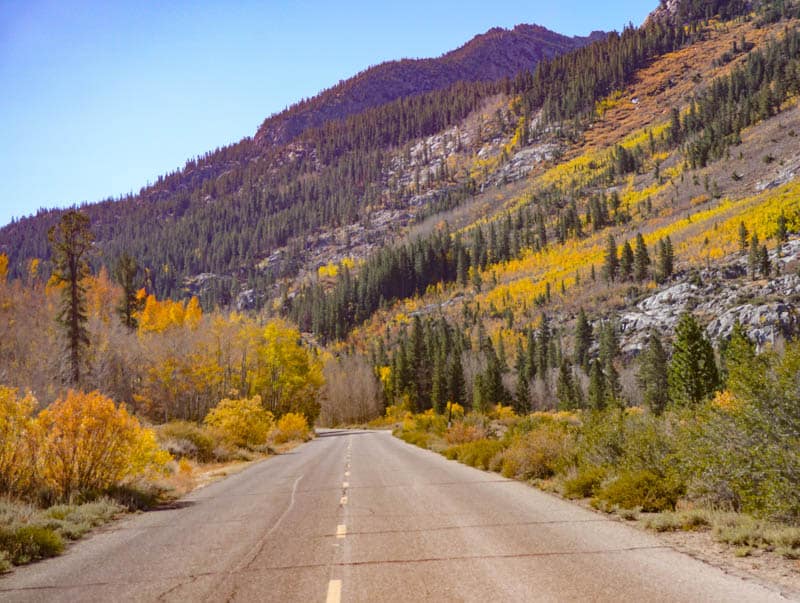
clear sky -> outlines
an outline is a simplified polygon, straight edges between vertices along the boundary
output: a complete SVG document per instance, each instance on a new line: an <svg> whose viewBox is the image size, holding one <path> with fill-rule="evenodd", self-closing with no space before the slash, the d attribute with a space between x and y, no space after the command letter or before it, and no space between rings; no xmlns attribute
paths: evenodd
<svg viewBox="0 0 800 603"><path fill-rule="evenodd" d="M571 0L543 1L406 0L402 2L297 0L253 2L87 1L0 0L0 225L39 209L121 196L183 165L186 159L251 135L266 117L370 66L389 59L438 56L494 26L511 27L519 23L536 23L567 35L585 35L594 30L620 29L628 23L640 24L659 0Z"/></svg>

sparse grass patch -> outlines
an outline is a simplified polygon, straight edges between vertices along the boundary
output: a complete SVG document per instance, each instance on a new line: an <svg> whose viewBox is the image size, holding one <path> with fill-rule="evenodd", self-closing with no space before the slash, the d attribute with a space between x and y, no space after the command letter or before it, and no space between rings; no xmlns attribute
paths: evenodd
<svg viewBox="0 0 800 603"><path fill-rule="evenodd" d="M663 512L647 518L644 522L645 527L657 532L688 531L695 531L707 528L712 524L710 512L702 509L691 510L672 512Z"/></svg>

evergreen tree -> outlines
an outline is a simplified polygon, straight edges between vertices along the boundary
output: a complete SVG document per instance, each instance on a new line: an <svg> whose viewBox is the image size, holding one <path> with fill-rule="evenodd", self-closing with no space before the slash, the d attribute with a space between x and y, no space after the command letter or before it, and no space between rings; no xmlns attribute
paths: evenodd
<svg viewBox="0 0 800 603"><path fill-rule="evenodd" d="M674 268L674 252L672 243L670 237L668 236L659 241L658 245L657 262L657 273L659 282L662 282L668 279L673 274Z"/></svg>
<svg viewBox="0 0 800 603"><path fill-rule="evenodd" d="M628 280L633 276L634 266L634 252L629 242L627 240L623 245L620 257L620 268L621 278L624 280Z"/></svg>
<svg viewBox="0 0 800 603"><path fill-rule="evenodd" d="M565 358L562 360L559 367L559 373L557 383L556 393L560 410L571 410L579 407L579 397L577 394L576 384L574 380L571 368Z"/></svg>
<svg viewBox="0 0 800 603"><path fill-rule="evenodd" d="M122 298L117 309L118 314L122 322L128 329L135 330L138 325L135 314L143 308L143 300L137 299L137 286L136 279L139 271L139 267L135 259L126 253L119 257L115 267L114 274L115 278L122 289Z"/></svg>
<svg viewBox="0 0 800 603"><path fill-rule="evenodd" d="M748 238L749 236L749 232L744 222L741 221L738 229L739 245L740 251L743 252L747 251L749 244Z"/></svg>
<svg viewBox="0 0 800 603"><path fill-rule="evenodd" d="M616 280L619 268L619 262L617 246L613 235L608 235L607 244L604 258L603 273L604 279L608 282L612 282Z"/></svg>
<svg viewBox="0 0 800 603"><path fill-rule="evenodd" d="M466 405L466 387L461 359L461 353L459 349L453 356L449 366L448 380L449 400L450 401L464 405Z"/></svg>
<svg viewBox="0 0 800 603"><path fill-rule="evenodd" d="M90 272L87 256L91 249L94 237L91 231L89 217L77 211L68 211L62 217L58 224L49 229L48 238L52 248L53 271L52 276L55 284L64 284L61 310L58 316L58 322L64 330L66 336L71 384L76 385L80 384L81 367L89 340L86 292L83 282Z"/></svg>
<svg viewBox="0 0 800 603"><path fill-rule="evenodd" d="M514 399L514 407L517 414L523 415L530 412L530 397L529 382L523 372L519 372L517 376L516 389Z"/></svg>
<svg viewBox="0 0 800 603"><path fill-rule="evenodd" d="M605 409L607 400L606 395L606 377L598 360L591 361L589 388L588 391L588 402L591 409L599 411Z"/></svg>
<svg viewBox="0 0 800 603"><path fill-rule="evenodd" d="M646 347L639 361L639 368L637 376L639 385L642 392L644 404L655 414L662 414L669 401L668 372L667 368L668 362L666 353L657 334L651 332L648 338Z"/></svg>
<svg viewBox="0 0 800 603"><path fill-rule="evenodd" d="M647 279L651 262L645 241L641 233L638 233L636 237L636 246L634 254L634 278L637 282L641 282Z"/></svg>
<svg viewBox="0 0 800 603"><path fill-rule="evenodd" d="M673 403L683 406L690 406L698 404L716 391L720 384L719 375L712 346L701 327L691 313L686 312L681 316L677 327L673 355L669 365L668 373L669 397Z"/></svg>
<svg viewBox="0 0 800 603"><path fill-rule="evenodd" d="M748 267L752 280L756 280L758 270L761 264L761 247L757 233L753 233L750 242L748 260Z"/></svg>
<svg viewBox="0 0 800 603"><path fill-rule="evenodd" d="M575 363L583 368L587 373L589 366L589 350L592 344L593 330L591 325L583 308L581 308L579 314L576 325L574 350L575 348Z"/></svg>

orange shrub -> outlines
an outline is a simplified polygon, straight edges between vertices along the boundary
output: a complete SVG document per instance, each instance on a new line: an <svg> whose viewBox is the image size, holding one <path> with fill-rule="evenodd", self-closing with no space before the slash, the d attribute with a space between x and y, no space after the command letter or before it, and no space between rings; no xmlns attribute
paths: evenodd
<svg viewBox="0 0 800 603"><path fill-rule="evenodd" d="M457 445L477 441L486 437L486 433L484 429L477 425L468 425L461 421L457 421L444 433L444 438L447 443L451 445Z"/></svg>
<svg viewBox="0 0 800 603"><path fill-rule="evenodd" d="M38 433L32 415L37 401L29 394L21 398L14 388L0 386L0 494L23 495L35 478L35 462L38 445Z"/></svg>
<svg viewBox="0 0 800 603"><path fill-rule="evenodd" d="M112 400L97 392L86 393L69 391L66 396L41 412L36 421L43 434L41 461L41 473L44 481L59 499L68 499L77 494L102 491L126 479L141 475L151 470L162 470L171 457L159 448L153 431L145 428L122 407L117 407Z"/></svg>

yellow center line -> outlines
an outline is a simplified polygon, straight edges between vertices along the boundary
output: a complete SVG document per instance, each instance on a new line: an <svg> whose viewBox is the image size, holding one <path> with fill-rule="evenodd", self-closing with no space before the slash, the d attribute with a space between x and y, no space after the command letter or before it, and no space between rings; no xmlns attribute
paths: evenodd
<svg viewBox="0 0 800 603"><path fill-rule="evenodd" d="M340 524L337 526L337 530L336 537L340 539L344 538L346 535L346 525L344 524Z"/></svg>

